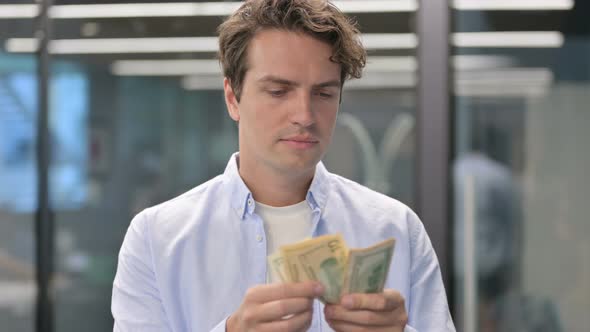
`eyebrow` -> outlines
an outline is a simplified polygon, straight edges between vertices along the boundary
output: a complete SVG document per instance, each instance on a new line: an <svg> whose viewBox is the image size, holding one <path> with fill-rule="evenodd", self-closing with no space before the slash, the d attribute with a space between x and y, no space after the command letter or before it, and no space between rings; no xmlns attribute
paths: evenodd
<svg viewBox="0 0 590 332"><path fill-rule="evenodd" d="M260 83L268 83L266 82L274 83L291 86L299 86L300 84L296 82L279 77L272 75L265 75L257 81ZM332 80L312 85L314 86L312 88L334 87L340 88L341 84L340 80Z"/></svg>

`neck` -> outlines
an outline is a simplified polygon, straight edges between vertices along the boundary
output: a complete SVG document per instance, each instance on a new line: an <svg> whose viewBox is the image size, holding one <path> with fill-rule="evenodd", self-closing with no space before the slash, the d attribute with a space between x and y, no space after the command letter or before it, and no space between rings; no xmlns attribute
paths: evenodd
<svg viewBox="0 0 590 332"><path fill-rule="evenodd" d="M242 179L251 192L256 201L266 205L278 207L293 205L305 200L307 192L313 178L315 169L310 171L295 175L285 176L285 174L279 174L278 170L270 170L260 165L252 165L242 158L239 159L239 173Z"/></svg>

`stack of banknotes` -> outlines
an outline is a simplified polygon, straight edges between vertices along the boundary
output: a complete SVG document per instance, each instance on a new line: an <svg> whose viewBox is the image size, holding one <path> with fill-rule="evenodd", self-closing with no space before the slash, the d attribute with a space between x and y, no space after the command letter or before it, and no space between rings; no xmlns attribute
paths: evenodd
<svg viewBox="0 0 590 332"><path fill-rule="evenodd" d="M367 248L357 249L349 249L340 234L333 234L305 240L301 242L280 247L278 251L268 257L268 262L271 280L281 282L289 282L318 281L325 287L325 294L319 299L326 303L338 303L342 295L352 293L375 293L382 292L386 281L394 250L395 239L391 238Z"/></svg>

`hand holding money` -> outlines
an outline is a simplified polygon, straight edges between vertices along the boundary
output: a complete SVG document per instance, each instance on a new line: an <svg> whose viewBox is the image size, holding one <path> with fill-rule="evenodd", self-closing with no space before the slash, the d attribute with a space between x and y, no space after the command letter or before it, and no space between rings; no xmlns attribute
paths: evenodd
<svg viewBox="0 0 590 332"><path fill-rule="evenodd" d="M338 303L343 294L362 293L379 293L383 291L393 253L395 242L393 238L387 240L370 247L362 249L348 249L340 234L323 236L303 241L295 244L283 246L275 253L268 257L271 274L271 279L286 282L319 281L325 288L325 293L320 299L326 303Z"/></svg>
<svg viewBox="0 0 590 332"><path fill-rule="evenodd" d="M349 294L344 296L340 304L327 304L324 308L324 312L326 320L330 327L336 331L354 331L361 330L380 331L403 332L408 320L408 316L405 307L403 296L397 291L390 289L385 289L382 293L362 294Z"/></svg>
<svg viewBox="0 0 590 332"><path fill-rule="evenodd" d="M309 281L301 283L292 283L261 285L249 288L238 310L227 319L226 332L269 331L300 331L308 329L312 321L313 305L313 299L322 295L324 290L321 284Z"/></svg>

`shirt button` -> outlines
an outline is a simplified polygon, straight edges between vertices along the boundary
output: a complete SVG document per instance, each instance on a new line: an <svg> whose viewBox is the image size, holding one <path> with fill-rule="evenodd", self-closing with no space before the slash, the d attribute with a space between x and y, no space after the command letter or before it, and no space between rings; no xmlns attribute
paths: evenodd
<svg viewBox="0 0 590 332"><path fill-rule="evenodd" d="M260 234L256 236L256 240L259 242L262 242L263 239L262 234L261 236Z"/></svg>
<svg viewBox="0 0 590 332"><path fill-rule="evenodd" d="M250 199L248 199L247 203L249 206L252 205L252 200Z"/></svg>

